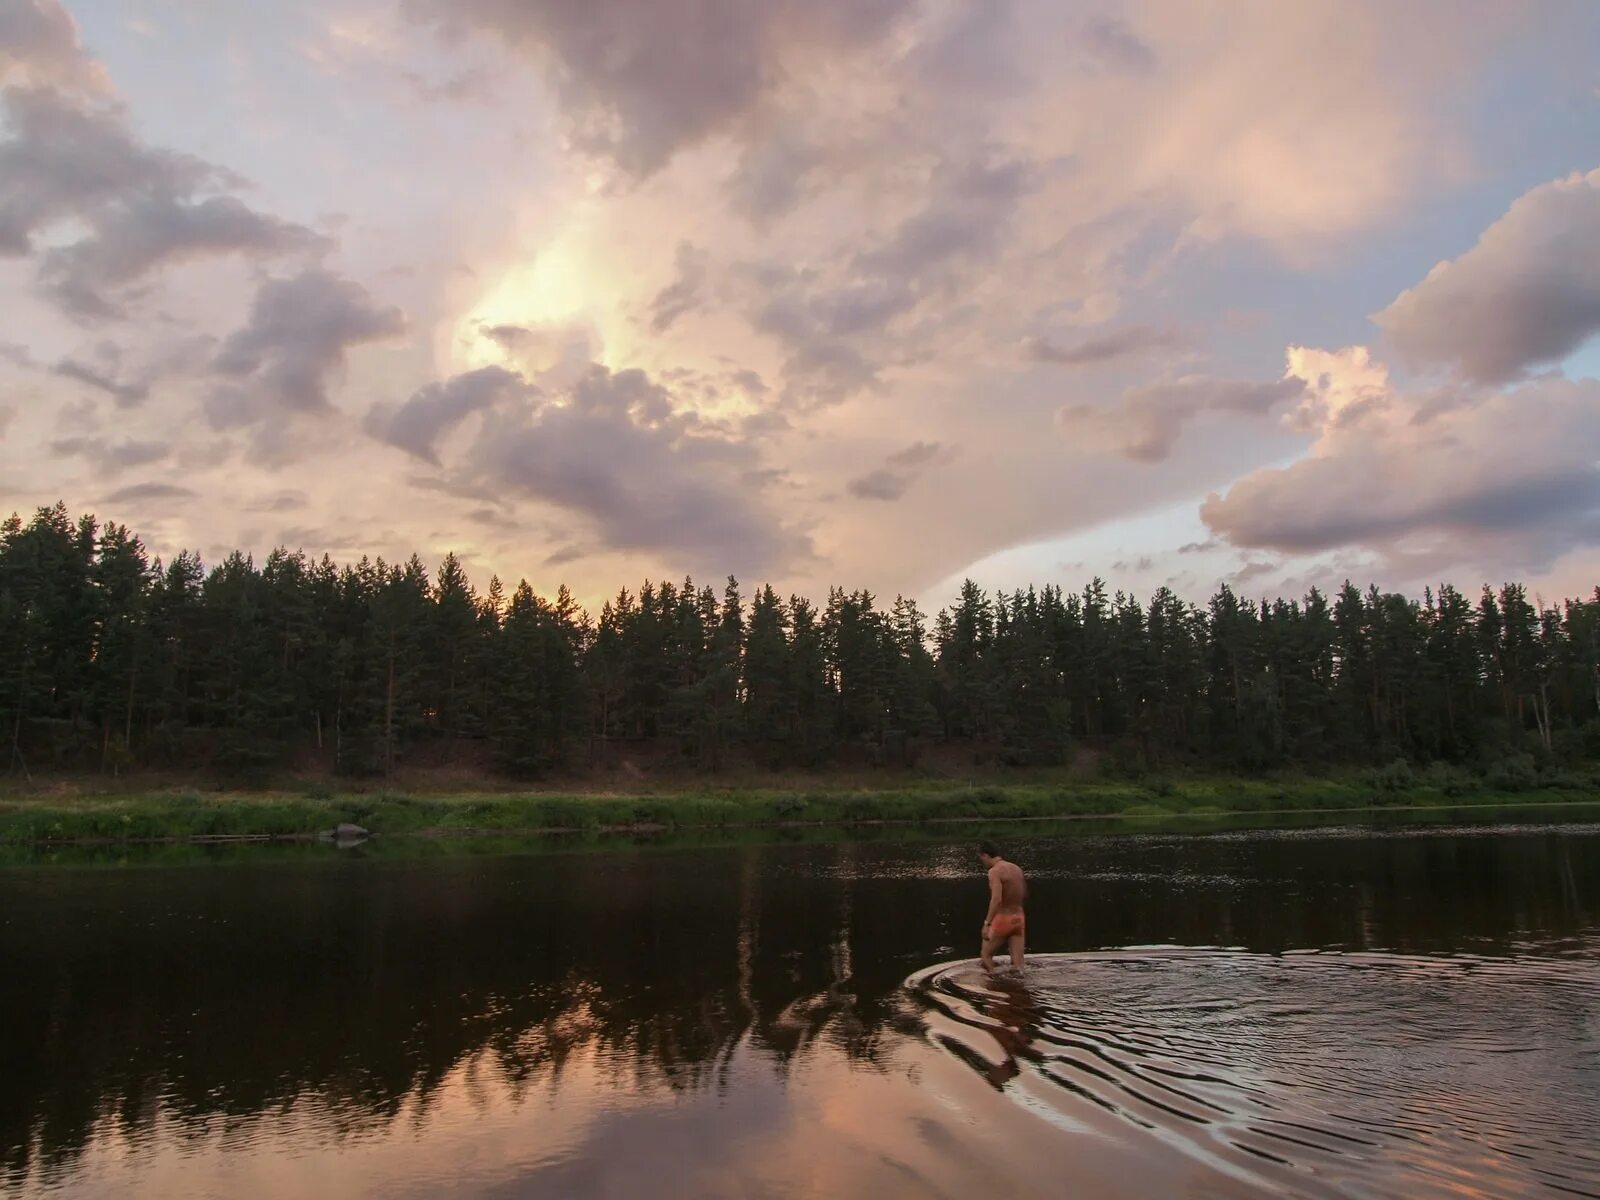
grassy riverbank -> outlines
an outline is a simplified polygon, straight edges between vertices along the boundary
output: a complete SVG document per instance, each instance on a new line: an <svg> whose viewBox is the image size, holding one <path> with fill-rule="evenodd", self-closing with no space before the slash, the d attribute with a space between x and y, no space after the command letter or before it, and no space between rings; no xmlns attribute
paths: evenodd
<svg viewBox="0 0 1600 1200"><path fill-rule="evenodd" d="M645 829L711 829L1095 817L1152 817L1504 805L1558 804L1600 800L1600 789L1576 784L1508 790L1483 783L1402 786L1366 775L1340 779L1252 779L1202 778L1137 782L1076 781L981 784L918 783L866 788L680 790L638 795L566 793L453 793L420 795L386 791L343 793L310 788L303 792L164 791L0 796L0 842L20 843L259 837L308 837L350 821L379 836Z"/></svg>

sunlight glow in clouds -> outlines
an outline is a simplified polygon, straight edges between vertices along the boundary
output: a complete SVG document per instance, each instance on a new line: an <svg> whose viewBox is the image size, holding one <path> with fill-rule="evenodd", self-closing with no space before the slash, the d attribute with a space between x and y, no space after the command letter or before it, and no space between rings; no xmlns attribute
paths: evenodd
<svg viewBox="0 0 1600 1200"><path fill-rule="evenodd" d="M503 365L532 365L541 370L557 365L563 348L572 334L593 331L592 359L609 367L619 365L612 355L621 331L613 329L613 315L623 302L610 278L610 265L597 244L593 224L580 213L570 226L534 252L531 261L511 264L457 324L452 345L457 354L451 366L459 370L496 363ZM484 335L484 328L524 327L547 345L519 353L514 341Z"/></svg>
<svg viewBox="0 0 1600 1200"><path fill-rule="evenodd" d="M1600 330L1599 100L1592 85L1600 6L1557 0L1526 10L1484 0L1053 4L1045 0L767 0L725 9L676 0L573 6L553 0L351 0L194 6L175 0L0 0L0 507L26 509L58 499L134 525L160 553L297 546L338 555L467 552L471 568L595 598L645 577L724 576L820 595L831 584L917 594L936 608L965 570L992 584L1086 581L1199 595L1224 579L1261 594L1361 576L1412 589L1446 574L1464 586L1530 572L1569 587L1600 570L1600 487L1578 451L1595 432L1594 338Z"/></svg>

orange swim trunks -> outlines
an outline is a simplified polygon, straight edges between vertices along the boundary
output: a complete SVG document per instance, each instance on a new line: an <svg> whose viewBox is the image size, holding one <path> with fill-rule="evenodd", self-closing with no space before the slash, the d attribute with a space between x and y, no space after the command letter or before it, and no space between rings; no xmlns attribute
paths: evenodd
<svg viewBox="0 0 1600 1200"><path fill-rule="evenodd" d="M1022 911L1014 912L1002 912L995 915L990 924L990 937L995 940L1002 940L1025 933L1025 918Z"/></svg>

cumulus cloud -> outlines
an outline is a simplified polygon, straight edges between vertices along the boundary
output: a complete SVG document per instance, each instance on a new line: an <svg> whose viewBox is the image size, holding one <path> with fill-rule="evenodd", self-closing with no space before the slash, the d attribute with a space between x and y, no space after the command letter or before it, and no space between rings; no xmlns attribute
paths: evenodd
<svg viewBox="0 0 1600 1200"><path fill-rule="evenodd" d="M1220 413L1260 416L1304 393L1305 381L1293 376L1270 382L1224 379L1195 375L1127 390L1116 407L1106 408L1078 404L1065 406L1058 412L1058 427L1078 448L1117 454L1135 461L1154 463L1169 457L1184 426L1202 415Z"/></svg>
<svg viewBox="0 0 1600 1200"><path fill-rule="evenodd" d="M1572 546L1600 542L1600 466L1593 448L1600 443L1600 382L1545 379L1502 393L1458 396L1443 406L1433 397L1363 384L1360 404L1331 405L1317 440L1303 458L1286 467L1259 470L1205 501L1200 514L1209 528L1235 546L1299 554L1356 546L1412 553L1420 546L1440 546L1463 562L1473 555L1511 567L1543 569ZM1335 373L1320 385L1325 392L1349 391Z"/></svg>
<svg viewBox="0 0 1600 1200"><path fill-rule="evenodd" d="M574 145L610 158L625 170L642 178L661 168L677 150L734 127L764 107L789 74L806 61L868 48L879 42L913 0L778 0L757 4L708 5L694 0L618 0L603 4L574 4L561 0L405 0L408 12L455 35L472 28L491 31L547 69L566 114Z"/></svg>
<svg viewBox="0 0 1600 1200"><path fill-rule="evenodd" d="M366 431L379 440L399 448L428 463L439 465L438 442L468 417L507 400L528 396L533 391L520 374L498 366L489 366L424 386L402 405L380 404L369 411L365 421Z"/></svg>
<svg viewBox="0 0 1600 1200"><path fill-rule="evenodd" d="M676 407L669 393L639 369L611 372L598 364L563 397L532 396L487 411L476 442L450 470L457 481L501 495L516 494L549 502L590 525L594 539L609 549L661 552L695 569L765 572L809 555L809 542L785 526L748 482L748 473L760 464L752 446L720 434Z"/></svg>
<svg viewBox="0 0 1600 1200"><path fill-rule="evenodd" d="M1599 169L1542 185L1521 196L1461 257L1437 264L1422 281L1374 317L1402 358L1414 365L1448 367L1471 381L1493 384L1514 380L1533 367L1559 361L1600 330L1600 177Z"/></svg>
<svg viewBox="0 0 1600 1200"><path fill-rule="evenodd" d="M582 377L599 354L601 347L601 336L586 322L579 320L532 326L501 324L479 326L478 335L498 346L509 361L538 386L556 389L570 387Z"/></svg>
<svg viewBox="0 0 1600 1200"><path fill-rule="evenodd" d="M75 22L63 6L55 0L9 0L0 10L0 81L48 85L99 91L108 87L103 70L83 51Z"/></svg>
<svg viewBox="0 0 1600 1200"><path fill-rule="evenodd" d="M1030 338L1025 340L1023 347L1025 357L1033 361L1071 366L1093 366L1138 356L1154 351L1171 349L1181 343L1175 331L1146 325L1134 325L1067 346L1058 345L1047 338Z"/></svg>
<svg viewBox="0 0 1600 1200"><path fill-rule="evenodd" d="M396 307L379 305L360 284L322 269L310 269L290 277L265 280L257 290L247 323L224 340L211 366L228 381L215 389L207 400L207 414L218 429L247 425L275 416L325 411L329 406L327 383L342 371L349 348L401 335L407 329L404 314Z"/></svg>
<svg viewBox="0 0 1600 1200"><path fill-rule="evenodd" d="M23 257L37 252L38 279L45 293L73 315L89 319L124 316L131 290L166 265L217 254L274 256L325 248L325 239L300 226L255 211L227 191L239 183L233 176L193 157L143 145L133 136L121 111L107 104L81 100L52 88L13 88L2 93L9 134L0 144L0 256Z"/></svg>
<svg viewBox="0 0 1600 1200"><path fill-rule="evenodd" d="M234 196L184 197L158 194L126 198L94 218L92 235L42 255L39 276L44 288L68 310L87 317L115 317L126 311L117 292L167 266L204 257L227 254L272 257L322 247L325 240L300 226L256 212Z"/></svg>

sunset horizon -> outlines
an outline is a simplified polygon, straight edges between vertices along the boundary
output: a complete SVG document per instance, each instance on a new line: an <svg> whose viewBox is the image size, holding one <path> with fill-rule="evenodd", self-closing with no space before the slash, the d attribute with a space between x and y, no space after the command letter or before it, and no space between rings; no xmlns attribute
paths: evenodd
<svg viewBox="0 0 1600 1200"><path fill-rule="evenodd" d="M0 509L23 516L56 502L133 528L153 555L295 552L338 560L460 557L475 585L570 586L589 608L645 579L739 580L817 596L833 585L950 604L963 577L995 589L1089 582L1200 601L1223 583L1248 595L1296 597L1352 579L1404 592L1525 580L1548 598L1587 595L1600 575L1600 480L1590 448L1600 433L1600 277L1584 248L1600 238L1597 77L1582 52L1600 29L1592 6L1416 5L1228 5L1209 18L1187 4L965 6L897 1L716 7L367 0L261 9L16 0L0 21L0 259L9 316L0 345Z"/></svg>

